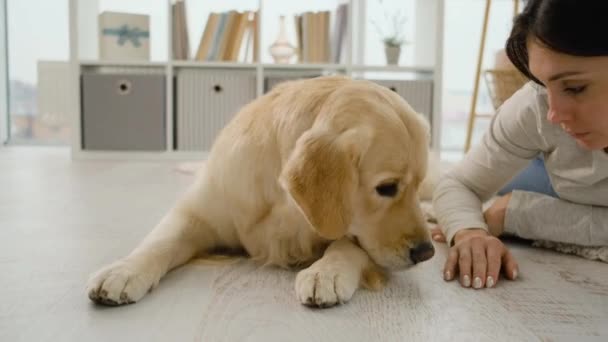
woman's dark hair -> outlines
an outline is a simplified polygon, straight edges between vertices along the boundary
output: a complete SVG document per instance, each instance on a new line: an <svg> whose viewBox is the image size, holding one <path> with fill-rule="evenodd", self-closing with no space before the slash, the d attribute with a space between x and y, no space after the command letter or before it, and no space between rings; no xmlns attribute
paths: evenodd
<svg viewBox="0 0 608 342"><path fill-rule="evenodd" d="M537 83L543 84L530 73L529 66L527 43L530 38L538 40L542 44L554 51L575 56L608 56L608 0L528 0L522 12L515 18L511 32L506 44L506 53L515 67L527 77Z"/></svg>

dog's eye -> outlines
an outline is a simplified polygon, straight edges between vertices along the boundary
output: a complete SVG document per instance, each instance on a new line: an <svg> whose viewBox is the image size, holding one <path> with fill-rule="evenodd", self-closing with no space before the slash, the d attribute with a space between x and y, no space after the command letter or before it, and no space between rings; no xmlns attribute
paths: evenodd
<svg viewBox="0 0 608 342"><path fill-rule="evenodd" d="M380 196L389 197L394 197L397 193L398 188L397 183L386 183L388 184L383 184L376 187L376 191Z"/></svg>

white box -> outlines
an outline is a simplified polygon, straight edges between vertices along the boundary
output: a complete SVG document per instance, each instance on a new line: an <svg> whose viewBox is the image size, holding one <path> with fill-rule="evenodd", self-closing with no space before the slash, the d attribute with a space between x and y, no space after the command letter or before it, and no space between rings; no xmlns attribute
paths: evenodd
<svg viewBox="0 0 608 342"><path fill-rule="evenodd" d="M99 14L99 51L101 60L150 60L150 42L149 19L148 15L126 13L112 12L105 12Z"/></svg>
<svg viewBox="0 0 608 342"><path fill-rule="evenodd" d="M180 68L176 73L175 97L176 113L176 136L175 140L177 150L184 151L210 151L214 141L219 133L230 121L241 108L256 98L256 70L216 70L193 68Z"/></svg>

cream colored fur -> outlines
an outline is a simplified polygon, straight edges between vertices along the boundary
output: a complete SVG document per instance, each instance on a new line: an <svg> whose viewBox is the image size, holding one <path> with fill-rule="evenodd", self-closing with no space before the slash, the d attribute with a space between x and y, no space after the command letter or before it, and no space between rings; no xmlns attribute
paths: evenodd
<svg viewBox="0 0 608 342"><path fill-rule="evenodd" d="M418 191L427 171L429 133L427 124L405 101L392 91L367 81L358 81L343 77L321 77L315 79L287 82L242 108L216 139L208 160L197 176L193 185L154 229L132 253L95 273L88 282L88 296L94 301L112 306L139 301L170 270L216 248L243 249L258 262L284 267L308 266L297 275L295 287L297 297L303 304L326 306L348 301L359 286L380 289L385 279L385 271L403 269L414 264L410 251L421 244L430 244L426 223L419 204ZM398 189L393 197L380 195L375 187L395 183ZM432 256L432 249L423 259Z"/></svg>

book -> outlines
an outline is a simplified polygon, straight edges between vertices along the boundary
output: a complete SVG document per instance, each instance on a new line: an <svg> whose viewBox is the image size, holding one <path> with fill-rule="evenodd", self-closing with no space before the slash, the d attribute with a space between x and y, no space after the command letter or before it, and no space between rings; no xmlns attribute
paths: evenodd
<svg viewBox="0 0 608 342"><path fill-rule="evenodd" d="M229 47L226 56L228 61L236 61L238 60L241 44L242 46L243 37L248 26L249 20L249 12L245 11L247 12L239 13L237 18L234 33L231 38Z"/></svg>
<svg viewBox="0 0 608 342"><path fill-rule="evenodd" d="M200 41L195 57L196 60L202 61L206 60L206 58L212 46L214 35L218 28L220 14L212 11L209 15L202 35Z"/></svg>
<svg viewBox="0 0 608 342"><path fill-rule="evenodd" d="M236 22L238 15L238 11L232 10L228 12L224 31L223 31L219 47L218 54L215 60L222 61L226 61L228 47L230 43L233 38Z"/></svg>
<svg viewBox="0 0 608 342"><path fill-rule="evenodd" d="M297 54L298 62L301 63L303 62L303 54L304 46L303 48L302 29L302 15L295 15L294 21L295 25L296 38L297 44Z"/></svg>
<svg viewBox="0 0 608 342"><path fill-rule="evenodd" d="M185 1L177 1L172 5L173 29L172 36L173 58L181 60L189 59L190 54L190 50L187 25Z"/></svg>
<svg viewBox="0 0 608 342"><path fill-rule="evenodd" d="M222 36L226 26L226 22L228 17L228 13L223 11L220 15L217 29L214 34L212 46L206 58L207 61L212 61L217 60L219 52L219 44L220 46Z"/></svg>

